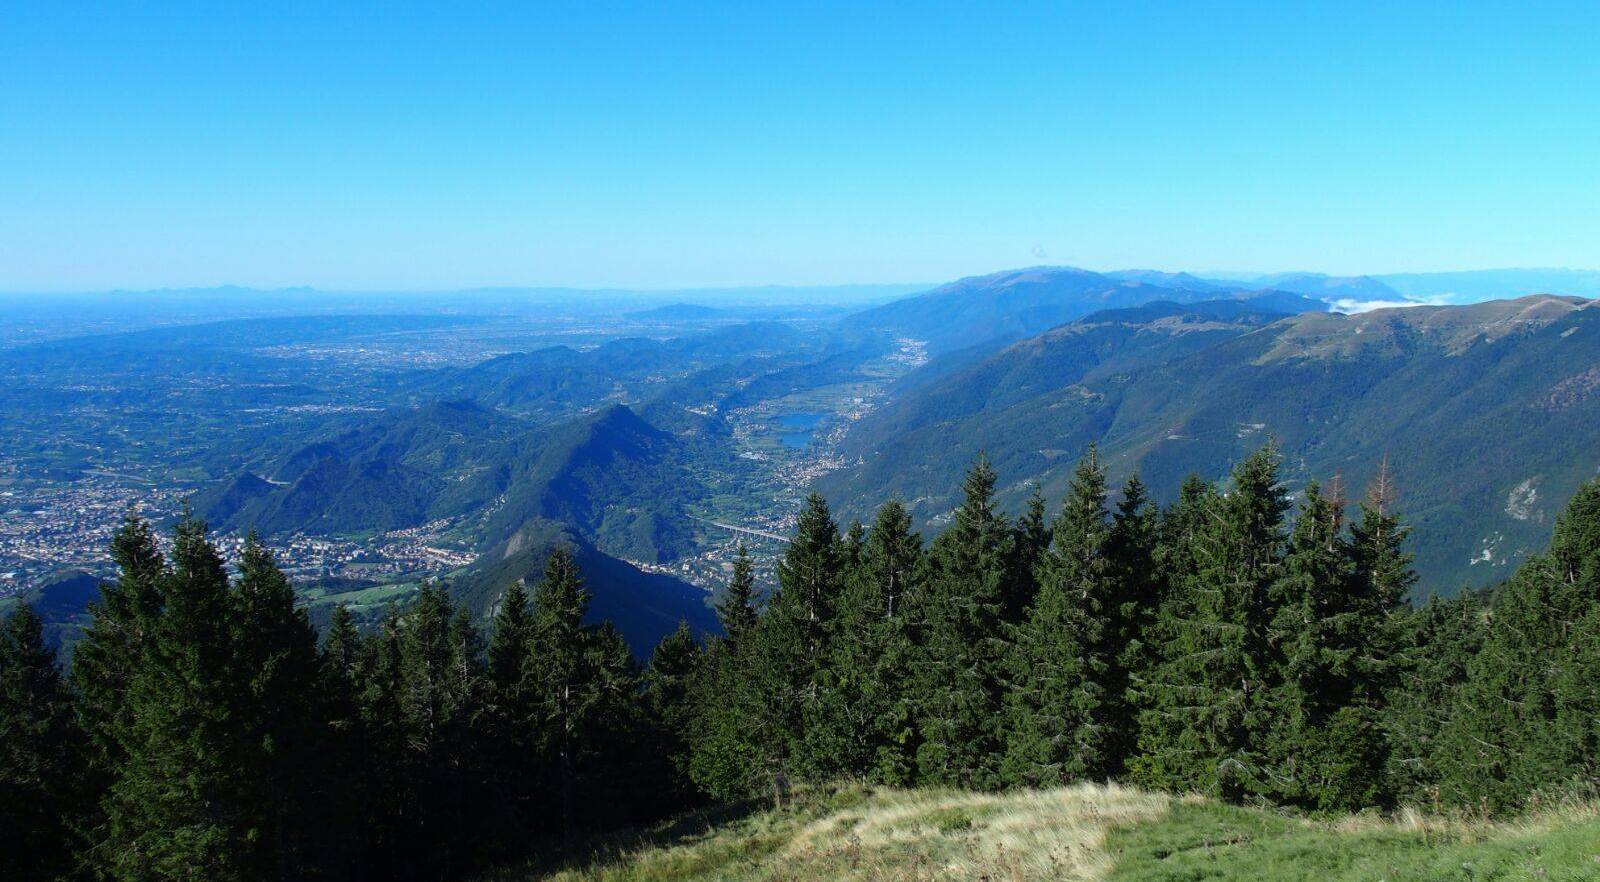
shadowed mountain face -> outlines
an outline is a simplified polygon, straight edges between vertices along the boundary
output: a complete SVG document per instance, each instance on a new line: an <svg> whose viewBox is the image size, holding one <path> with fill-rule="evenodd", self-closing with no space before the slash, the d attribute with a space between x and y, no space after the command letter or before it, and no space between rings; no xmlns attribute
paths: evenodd
<svg viewBox="0 0 1600 882"><path fill-rule="evenodd" d="M535 519L523 525L507 539L488 549L470 568L449 580L448 590L477 617L492 616L503 593L513 582L521 580L531 587L539 581L549 552L561 545L574 553L592 596L587 622L611 621L623 633L636 657L646 659L656 643L683 620L700 633L714 633L719 629L706 592L671 576L643 571L633 565L602 552L577 533L551 520Z"/></svg>
<svg viewBox="0 0 1600 882"><path fill-rule="evenodd" d="M1017 340L1103 309L1129 307L1157 301L1192 303L1234 296L1245 298L1263 293L1206 281L1184 274L1131 271L1107 275L1068 267L1038 267L964 279L922 294L859 313L846 320L847 327L885 331L927 341L931 354L944 353L994 340ZM1326 310L1326 304L1278 292L1276 307L1283 311Z"/></svg>
<svg viewBox="0 0 1600 882"><path fill-rule="evenodd" d="M1485 584L1546 539L1553 515L1580 482L1600 468L1600 377L1600 306L1576 298L1532 297L1467 306L1382 310L1355 316L1311 314L1266 321L1259 314L1230 316L1172 305L1103 313L1025 341L913 392L856 426L846 443L855 467L827 478L823 486L852 515L898 491L924 519L936 520L953 506L961 471L983 449L1009 484L1006 498L1018 505L1031 479L1059 498L1073 462L1089 442L1098 441L1118 478L1138 470L1160 497L1170 498L1186 473L1219 478L1235 460L1270 437L1282 444L1293 492L1305 481L1341 475L1347 486L1361 488L1386 455L1403 491L1400 506L1415 526L1414 545L1427 592L1452 591L1462 583Z"/></svg>

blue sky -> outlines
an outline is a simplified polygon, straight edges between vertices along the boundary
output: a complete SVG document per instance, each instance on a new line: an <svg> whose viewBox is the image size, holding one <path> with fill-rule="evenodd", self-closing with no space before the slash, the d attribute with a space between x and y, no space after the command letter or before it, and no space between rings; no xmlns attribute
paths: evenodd
<svg viewBox="0 0 1600 882"><path fill-rule="evenodd" d="M653 287L934 280L1035 263L1199 269L1381 272L1509 266L1600 266L1600 4L1347 3L827 4L508 4L504 6L300 4L94 4L10 2L0 9L0 291L225 284L370 289L433 289L493 285Z"/></svg>

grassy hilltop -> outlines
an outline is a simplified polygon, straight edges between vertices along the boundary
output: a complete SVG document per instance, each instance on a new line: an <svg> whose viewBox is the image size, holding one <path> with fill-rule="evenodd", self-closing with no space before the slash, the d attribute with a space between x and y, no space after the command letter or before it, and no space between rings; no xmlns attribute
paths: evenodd
<svg viewBox="0 0 1600 882"><path fill-rule="evenodd" d="M483 882L777 882L781 880L1162 880L1270 880L1330 882L1438 880L1592 880L1600 878L1600 808L1572 804L1505 823L1424 817L1410 812L1393 817L1365 815L1319 820L1113 786L1082 785L1043 791L985 794L932 790L903 791L857 787L804 792L782 809L720 810L687 816L661 827L596 840L557 861L504 870Z"/></svg>

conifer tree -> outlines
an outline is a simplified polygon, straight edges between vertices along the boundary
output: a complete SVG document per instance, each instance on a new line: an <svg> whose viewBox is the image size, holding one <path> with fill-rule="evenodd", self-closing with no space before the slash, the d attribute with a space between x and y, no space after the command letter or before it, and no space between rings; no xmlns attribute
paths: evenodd
<svg viewBox="0 0 1600 882"><path fill-rule="evenodd" d="M787 737L787 733L775 731L768 718L769 706L756 675L760 669L756 663L766 652L759 646L760 624L755 603L754 567L744 543L738 545L731 578L715 607L724 635L712 639L688 685L688 700L692 710L689 721L689 750L685 770L698 789L718 799L749 797L770 784L774 756L780 755L773 739Z"/></svg>
<svg viewBox="0 0 1600 882"><path fill-rule="evenodd" d="M587 611L590 595L583 583L575 560L564 547L552 550L534 594L532 630L528 645L527 669L538 720L542 721L541 735L544 752L553 760L563 838L570 842L576 833L578 754L599 702L587 656L589 642L582 620Z"/></svg>
<svg viewBox="0 0 1600 882"><path fill-rule="evenodd" d="M307 857L299 853L311 832L321 826L314 817L324 804L327 769L320 766L327 757L327 710L315 632L303 610L297 606L293 588L253 531L242 548L238 580L232 593L232 648L244 691L238 696L234 726L245 741L242 772L248 789L244 797L261 842L261 875L290 879Z"/></svg>
<svg viewBox="0 0 1600 882"><path fill-rule="evenodd" d="M532 623L528 593L521 580L516 580L505 590L496 607L488 648L488 675L495 693L495 700L514 714L523 715L526 709L522 700L524 689L524 666Z"/></svg>
<svg viewBox="0 0 1600 882"><path fill-rule="evenodd" d="M1448 803L1505 810L1517 807L1537 793L1595 779L1596 772L1594 724L1581 710L1592 703L1592 687L1572 689L1577 671L1586 667L1593 651L1588 620L1600 603L1600 479L1582 485L1556 523L1548 552L1527 561L1495 597L1482 649L1470 661L1467 680L1456 694L1457 706L1441 737L1442 796Z"/></svg>
<svg viewBox="0 0 1600 882"><path fill-rule="evenodd" d="M329 782L318 795L326 803L318 814L326 828L312 832L313 846L321 856L320 865L336 877L358 876L358 869L370 863L365 854L370 844L367 835L375 792L372 781L373 767L381 762L360 706L362 683L368 647L346 605L338 604L331 615L321 651L321 706L324 710L327 734L324 747L326 754L319 766L328 772Z"/></svg>
<svg viewBox="0 0 1600 882"><path fill-rule="evenodd" d="M907 783L911 776L913 723L911 702L904 689L911 668L911 636L907 615L921 593L925 570L920 539L911 529L910 516L901 503L893 499L879 510L873 526L865 535L856 565L846 570L818 713L836 736L836 774L891 783Z"/></svg>
<svg viewBox="0 0 1600 882"><path fill-rule="evenodd" d="M1019 624L1024 620L1039 588L1039 573L1048 553L1052 537L1052 530L1046 514L1046 502L1039 487L1036 483L1031 491L1022 516L1015 525L1013 583L1004 616L1008 623Z"/></svg>
<svg viewBox="0 0 1600 882"><path fill-rule="evenodd" d="M65 685L51 652L44 646L42 623L29 605L20 605L0 625L0 830L6 831L0 845L0 877L21 880L64 878L74 865L73 827L82 820L89 794L82 792L85 742L73 716Z"/></svg>
<svg viewBox="0 0 1600 882"><path fill-rule="evenodd" d="M731 577L723 593L715 605L715 610L724 634L729 641L736 641L754 626L756 619L756 590L753 563L743 542L737 544Z"/></svg>
<svg viewBox="0 0 1600 882"><path fill-rule="evenodd" d="M89 740L90 787L100 792L109 786L125 757L123 744L129 737L131 705L126 702L128 690L162 603L162 581L166 564L150 524L130 511L112 539L110 553L118 572L115 580L102 583L99 601L90 604L90 623L74 652L70 675L78 715Z"/></svg>
<svg viewBox="0 0 1600 882"><path fill-rule="evenodd" d="M1137 474L1125 481L1106 543L1109 576L1116 595L1111 609L1109 642L1116 657L1106 681L1107 694L1115 699L1107 705L1108 755L1112 762L1109 773L1120 774L1136 748L1141 701L1140 684L1148 678L1155 664L1160 641L1155 632L1166 588L1157 563L1159 512Z"/></svg>
<svg viewBox="0 0 1600 882"><path fill-rule="evenodd" d="M1379 667L1388 664L1387 654L1372 649L1391 628L1392 607L1372 603L1352 587L1353 571L1342 533L1341 512L1314 482L1305 489L1305 501L1291 535L1282 575L1275 587L1277 611L1272 627L1272 641L1279 655L1280 673L1268 735L1270 743L1266 790L1279 801L1325 810L1348 809L1379 804L1383 797L1386 742L1381 729L1382 690Z"/></svg>
<svg viewBox="0 0 1600 882"><path fill-rule="evenodd" d="M765 744L760 760L774 784L800 777L827 777L837 772L839 730L819 711L829 640L832 634L840 587L842 551L838 529L823 498L812 492L800 514L795 533L777 567L778 587L769 600L757 630L748 667L753 686L765 707L761 714Z"/></svg>
<svg viewBox="0 0 1600 882"><path fill-rule="evenodd" d="M369 642L362 715L373 734L382 767L375 773L373 811L379 815L373 850L409 872L436 875L460 871L477 851L475 840L486 789L480 764L487 759L480 737L485 701L482 668L476 634L464 615L459 615L443 586L431 581L423 583L409 609L389 611L379 634Z"/></svg>
<svg viewBox="0 0 1600 882"><path fill-rule="evenodd" d="M244 788L254 752L237 724L247 685L236 657L231 616L235 609L221 558L208 539L204 524L190 517L177 526L170 573L162 581L160 616L154 619L134 665L126 699L131 723L122 745L125 755L106 801L107 829L102 845L109 875L118 879L200 878L223 880L254 878L263 858L263 834Z"/></svg>
<svg viewBox="0 0 1600 882"><path fill-rule="evenodd" d="M1385 697L1384 731L1387 737L1386 789L1391 799L1401 804L1422 805L1437 809L1440 805L1440 735L1449 722L1457 700L1456 693L1466 679L1469 662L1479 650L1487 624L1486 601L1476 592L1464 592L1452 598L1434 597L1416 611L1398 611L1395 629L1399 643L1395 673Z"/></svg>
<svg viewBox="0 0 1600 882"><path fill-rule="evenodd" d="M964 501L955 513L954 524L933 542L926 620L917 661L920 741L917 754L919 779L928 783L989 789L999 786L1006 667L1010 645L1005 616L1014 595L1014 535L1005 517L997 510L994 495L997 475L981 455L963 481Z"/></svg>
<svg viewBox="0 0 1600 882"><path fill-rule="evenodd" d="M1171 620L1162 624L1168 635L1155 679L1146 688L1153 700L1142 716L1139 777L1147 783L1170 789L1196 789L1235 801L1265 788L1262 735L1270 710L1269 696L1276 671L1268 641L1268 627L1274 616L1272 588L1282 569L1284 501L1278 487L1278 453L1268 444L1235 467L1228 492L1200 506L1198 524L1190 528L1188 546L1175 555L1192 563L1191 572L1176 571L1181 584Z"/></svg>
<svg viewBox="0 0 1600 882"><path fill-rule="evenodd" d="M740 638L715 638L707 648L702 661L689 684L689 700L692 707L687 771L697 788L716 799L731 800L755 796L773 787L774 756L773 739L784 736L771 725L767 696L760 693L761 682L754 674L760 628L758 624L740 633Z"/></svg>
<svg viewBox="0 0 1600 882"><path fill-rule="evenodd" d="M1062 512L1053 525L1054 542L1040 565L1040 588L1025 623L1018 629L1009 697L1010 729L1003 769L1007 782L1030 787L1055 786L1072 781L1104 778L1113 766L1109 709L1121 700L1105 688L1115 662L1112 623L1118 598L1107 552L1110 527L1107 520L1105 475L1093 446L1078 464Z"/></svg>
<svg viewBox="0 0 1600 882"><path fill-rule="evenodd" d="M688 769L688 754L691 736L691 685L698 672L702 656L702 647L687 622L681 622L675 630L662 638L652 653L645 674L645 699L652 721L662 738L661 749L667 752L671 769L671 785L681 801L694 792Z"/></svg>

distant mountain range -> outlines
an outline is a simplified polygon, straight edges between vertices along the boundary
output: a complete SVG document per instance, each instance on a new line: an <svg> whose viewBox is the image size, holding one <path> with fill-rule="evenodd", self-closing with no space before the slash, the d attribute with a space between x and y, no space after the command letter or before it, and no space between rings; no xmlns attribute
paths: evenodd
<svg viewBox="0 0 1600 882"><path fill-rule="evenodd" d="M1408 298L1440 299L1450 303L1466 303L1517 297L1532 293L1544 293L1588 297L1600 297L1600 270L1548 269L1493 269L1477 271L1396 274L1376 277Z"/></svg>
<svg viewBox="0 0 1600 882"><path fill-rule="evenodd" d="M1289 316L1235 303L1160 303L1096 313L1021 342L926 383L910 378L905 395L857 424L845 439L845 455L855 466L825 478L820 487L853 516L897 493L927 522L936 524L953 507L962 472L980 451L986 451L1007 483L1006 500L1016 506L1034 481L1058 499L1074 461L1090 442L1097 442L1119 478L1138 470L1161 497L1170 498L1186 473L1216 478L1242 455L1272 437L1280 441L1294 485L1339 474L1357 490L1387 456L1404 494L1401 506L1416 527L1415 550L1430 591L1450 591L1461 583L1484 584L1546 539L1553 514L1577 485L1600 469L1600 368L1600 304L1576 298L1535 296L1468 306L1389 309L1351 316L1322 313Z"/></svg>
<svg viewBox="0 0 1600 882"><path fill-rule="evenodd" d="M1159 301L1191 303L1224 298L1270 302L1281 311L1326 311L1328 304L1292 292L1272 289L1233 287L1183 274L1130 271L1108 275L1070 267L1034 267L959 280L916 296L857 313L845 321L847 327L891 332L927 341L931 353L943 353L998 340L1018 340L1102 309L1128 307Z"/></svg>

